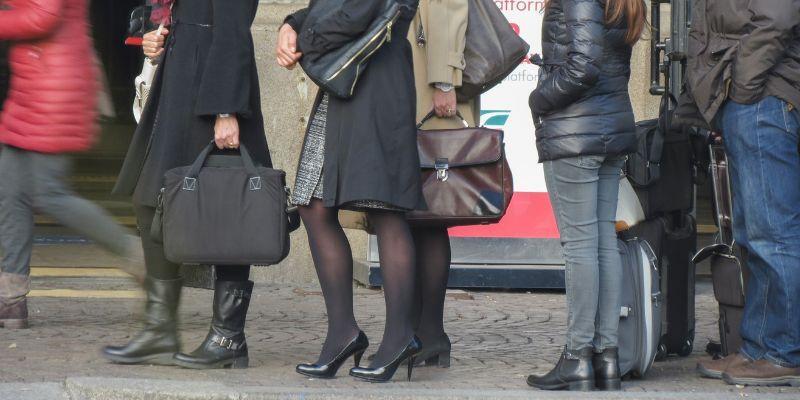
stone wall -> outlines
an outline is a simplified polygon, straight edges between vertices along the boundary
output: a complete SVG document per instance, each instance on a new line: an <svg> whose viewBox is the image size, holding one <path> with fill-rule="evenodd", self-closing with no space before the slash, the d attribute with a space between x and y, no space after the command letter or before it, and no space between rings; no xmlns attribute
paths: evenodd
<svg viewBox="0 0 800 400"><path fill-rule="evenodd" d="M301 148L305 125L316 93L314 86L299 69L287 71L277 66L274 55L274 49L279 27L286 15L306 4L306 0L262 0L253 28L260 79L264 117L271 152L275 167L286 170L289 183L294 182L295 169ZM292 251L290 257L279 265L254 271L254 279L260 281L293 283L310 282L316 280L305 232L301 229L292 235ZM637 119L649 118L657 114L657 99L649 95L649 42L644 41L635 48L631 86L631 92ZM363 232L349 231L354 257L362 257L366 254L367 236Z"/></svg>

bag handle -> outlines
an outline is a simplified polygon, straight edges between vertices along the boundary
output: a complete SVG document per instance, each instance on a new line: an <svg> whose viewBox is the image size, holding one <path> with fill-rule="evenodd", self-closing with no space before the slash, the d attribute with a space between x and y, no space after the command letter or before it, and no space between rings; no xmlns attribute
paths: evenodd
<svg viewBox="0 0 800 400"><path fill-rule="evenodd" d="M671 93L665 92L661 99L659 108L658 127L660 134L655 134L650 149L648 162L659 164L661 161L665 136L668 134L671 127L671 115L670 106L676 104L675 98Z"/></svg>
<svg viewBox="0 0 800 400"><path fill-rule="evenodd" d="M201 170L210 154L216 146L214 141L211 141L203 150L191 166L186 178L197 179ZM244 144L240 143L239 148L239 154L243 162L243 164L250 178L257 177L259 176L258 172L252 159Z"/></svg>
<svg viewBox="0 0 800 400"><path fill-rule="evenodd" d="M423 125L434 117L436 116L435 111L431 110L419 123L418 122L417 129L421 129ZM469 127L469 124L460 113L457 109L454 117L448 117L451 118L457 118L461 120L465 127Z"/></svg>

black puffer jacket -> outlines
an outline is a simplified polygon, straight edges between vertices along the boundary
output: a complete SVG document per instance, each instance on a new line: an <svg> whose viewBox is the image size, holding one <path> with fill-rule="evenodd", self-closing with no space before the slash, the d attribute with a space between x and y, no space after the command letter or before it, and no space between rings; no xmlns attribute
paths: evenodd
<svg viewBox="0 0 800 400"><path fill-rule="evenodd" d="M625 42L626 27L624 21L614 26L607 26L604 22L605 0L552 0L545 14L542 34L543 64L538 85L529 98L529 102L537 128L536 137L540 162L584 155L619 155L631 152L635 144L635 122L628 90L632 47Z"/></svg>

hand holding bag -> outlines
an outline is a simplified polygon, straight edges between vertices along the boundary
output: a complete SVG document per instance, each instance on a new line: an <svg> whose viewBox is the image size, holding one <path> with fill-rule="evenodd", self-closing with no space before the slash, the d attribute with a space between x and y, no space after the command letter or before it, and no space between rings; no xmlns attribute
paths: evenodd
<svg viewBox="0 0 800 400"><path fill-rule="evenodd" d="M408 214L408 219L411 224L417 226L444 226L448 227L469 225L490 224L499 222L505 214L513 196L513 181L511 171L504 152L503 131L481 127L468 127L464 120L465 128L433 130L420 130L424 123L434 116L432 111L418 124L418 144L422 174L423 193L429 210L417 210Z"/></svg>
<svg viewBox="0 0 800 400"><path fill-rule="evenodd" d="M149 98L150 90L160 61L156 59L145 58L141 73L135 79L135 96L133 104L133 110L134 118L137 123L139 122L145 106ZM166 17L160 24L157 31L160 32L164 29L167 19ZM142 30L146 25L146 21L143 20L142 25ZM170 4L170 11L172 7ZM134 24L132 20L131 24Z"/></svg>
<svg viewBox="0 0 800 400"><path fill-rule="evenodd" d="M205 162L214 148L213 141L203 151L192 165L169 170L165 175L156 218L153 222L153 229L162 228L165 256L171 262L189 264L237 265L271 265L279 263L288 255L290 247L289 232L299 227L296 211L288 206L288 192L283 171L254 165L253 161L244 146L240 145L241 166L210 166Z"/></svg>

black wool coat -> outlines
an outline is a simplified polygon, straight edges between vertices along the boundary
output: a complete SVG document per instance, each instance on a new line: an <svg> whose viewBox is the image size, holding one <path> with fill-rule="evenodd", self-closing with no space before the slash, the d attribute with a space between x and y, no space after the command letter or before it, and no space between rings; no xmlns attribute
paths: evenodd
<svg viewBox="0 0 800 400"><path fill-rule="evenodd" d="M632 47L625 42L626 27L624 22L611 27L605 24L605 0L552 0L545 13L542 38L543 62L538 85L530 96L529 103L536 125L536 140L540 161L587 155L620 155L632 152L636 143L634 116L628 90Z"/></svg>
<svg viewBox="0 0 800 400"><path fill-rule="evenodd" d="M266 140L261 109L259 85L254 53L254 47L250 29L257 10L258 0L177 0L173 9L173 21L165 46L165 52L155 77L148 102L131 144L114 191L118 194L132 195L135 204L155 207L165 172L170 169L191 164L214 137L214 125L217 114L237 114L240 130L240 140L247 148L255 161L264 166L272 167Z"/></svg>
<svg viewBox="0 0 800 400"><path fill-rule="evenodd" d="M421 190L420 166L416 137L416 97L411 48L406 36L418 4L418 0L397 0L405 6L402 15L393 28L391 40L375 53L359 80L352 98L346 101L330 95L328 107L325 154L323 171L324 205L328 207L339 207L356 200L376 200L406 209L425 208ZM345 0L340 10L316 21L305 21L309 11L317 2L312 0L309 7L289 16L286 20L298 33L298 49L307 57L315 57L344 45L364 32L380 10L383 0Z"/></svg>

